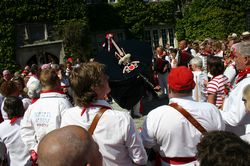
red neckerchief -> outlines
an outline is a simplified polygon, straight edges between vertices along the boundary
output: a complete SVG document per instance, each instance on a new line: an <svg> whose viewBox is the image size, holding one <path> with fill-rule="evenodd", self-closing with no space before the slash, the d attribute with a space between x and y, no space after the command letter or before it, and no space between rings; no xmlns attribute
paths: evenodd
<svg viewBox="0 0 250 166"><path fill-rule="evenodd" d="M32 104L36 102L39 98L33 98L31 102Z"/></svg>
<svg viewBox="0 0 250 166"><path fill-rule="evenodd" d="M61 90L48 90L44 91L44 90L40 92L41 94L44 93L49 93L53 92L62 94L66 94Z"/></svg>
<svg viewBox="0 0 250 166"><path fill-rule="evenodd" d="M10 119L10 124L12 125L16 122L18 118L23 117L21 116L16 116Z"/></svg>
<svg viewBox="0 0 250 166"><path fill-rule="evenodd" d="M239 72L236 80L236 84L240 82L242 80L248 75L246 74L250 74L250 67L246 68L242 71Z"/></svg>
<svg viewBox="0 0 250 166"><path fill-rule="evenodd" d="M81 116L86 112L87 108L95 107L99 107L109 109L113 109L111 107L103 105L97 104L91 104L86 108L87 107L83 107L81 114Z"/></svg>

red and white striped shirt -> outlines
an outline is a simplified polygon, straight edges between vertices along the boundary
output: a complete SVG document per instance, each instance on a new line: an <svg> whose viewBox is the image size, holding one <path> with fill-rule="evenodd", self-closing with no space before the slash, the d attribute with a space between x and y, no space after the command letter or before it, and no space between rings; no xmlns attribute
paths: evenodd
<svg viewBox="0 0 250 166"><path fill-rule="evenodd" d="M208 83L207 88L207 94L212 94L216 95L216 104L214 104L218 107L222 106L224 98L226 94L225 93L226 86L229 87L230 87L230 83L228 79L225 75L221 74L221 75L216 76Z"/></svg>

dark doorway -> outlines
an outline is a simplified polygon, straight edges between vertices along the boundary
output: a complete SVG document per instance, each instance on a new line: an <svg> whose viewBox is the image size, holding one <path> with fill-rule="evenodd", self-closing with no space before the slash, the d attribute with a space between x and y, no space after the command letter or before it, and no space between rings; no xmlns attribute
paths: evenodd
<svg viewBox="0 0 250 166"><path fill-rule="evenodd" d="M37 64L35 65L41 66L41 65L50 63L59 64L59 59L54 55L48 52L44 52L41 56L41 54L39 55L34 54L36 55L34 55L28 60L27 65L31 66L33 64Z"/></svg>

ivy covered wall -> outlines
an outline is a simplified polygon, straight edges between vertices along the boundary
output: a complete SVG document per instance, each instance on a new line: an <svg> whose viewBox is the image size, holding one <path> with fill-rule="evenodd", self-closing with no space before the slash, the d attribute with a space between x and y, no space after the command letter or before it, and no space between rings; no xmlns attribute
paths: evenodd
<svg viewBox="0 0 250 166"><path fill-rule="evenodd" d="M79 56L83 56L81 54L91 52L90 39L91 32L100 31L106 31L112 29L124 29L127 37L141 39L143 39L143 32L145 27L150 26L164 25L171 26L175 26L178 40L184 38L190 40L203 39L207 37L211 37L217 39L222 39L232 32L239 33L246 29L246 11L249 11L250 5L250 0L193 0L190 5L181 4L181 0L164 1L157 3L144 3L143 0L119 0L119 2L112 5L105 4L91 5L86 5L84 1L72 0L0 0L0 69L8 68L9 69L15 69L16 65L14 61L15 57L16 42L15 25L22 23L50 23L56 27L59 37L64 40L65 47L75 51L73 52ZM177 5L183 7L183 17L176 16Z"/></svg>
<svg viewBox="0 0 250 166"><path fill-rule="evenodd" d="M69 42L72 41L72 34L69 35L68 30L70 26L79 27L80 23L81 29L77 29L75 34L73 36L75 37L81 34L82 40L86 40L85 35L88 34L88 20L86 16L86 5L84 1L64 0L6 0L1 0L0 3L0 42L0 69L4 69L7 68L11 70L15 70L18 67L15 63L15 52L16 42L15 25L22 23L39 23L43 22L52 24L56 26L58 30L58 33L62 39L66 39L66 46L71 47L79 47L83 48L85 47L81 44L85 41L80 41L80 44ZM79 31L84 32L79 34ZM75 41L79 42L79 40Z"/></svg>
<svg viewBox="0 0 250 166"><path fill-rule="evenodd" d="M235 33L239 34L246 30L246 13L250 8L250 0L194 0L192 4L187 5L184 9L183 18L177 20L176 30L178 39L187 39L192 41L195 40L202 40L207 37L210 37L214 39L224 39L231 33Z"/></svg>

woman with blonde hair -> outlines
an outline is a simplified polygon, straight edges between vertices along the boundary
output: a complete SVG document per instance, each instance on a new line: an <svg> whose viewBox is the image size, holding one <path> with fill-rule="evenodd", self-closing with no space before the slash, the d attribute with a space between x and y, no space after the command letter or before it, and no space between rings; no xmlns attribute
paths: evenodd
<svg viewBox="0 0 250 166"><path fill-rule="evenodd" d="M246 111L246 112L250 113L250 84L249 84L244 88L243 93L243 98L242 99L245 105Z"/></svg>
<svg viewBox="0 0 250 166"><path fill-rule="evenodd" d="M250 84L248 84L243 90L243 95L242 100L244 103L245 107L245 111L249 114L250 114ZM240 137L242 138L242 139L250 143L250 133L247 134Z"/></svg>

